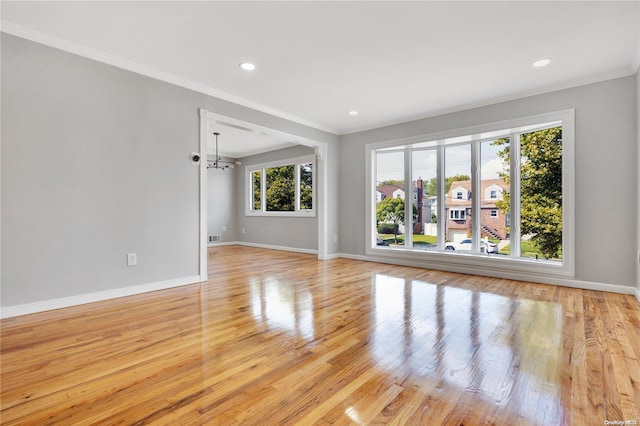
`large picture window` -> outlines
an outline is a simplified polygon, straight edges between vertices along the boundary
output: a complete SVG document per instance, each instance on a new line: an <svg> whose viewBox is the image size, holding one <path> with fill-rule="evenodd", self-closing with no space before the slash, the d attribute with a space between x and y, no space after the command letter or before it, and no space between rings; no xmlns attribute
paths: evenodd
<svg viewBox="0 0 640 426"><path fill-rule="evenodd" d="M264 164L246 166L247 202L246 215L282 215L289 216L294 215L307 216L315 214L314 205L314 169L315 159L311 156Z"/></svg>
<svg viewBox="0 0 640 426"><path fill-rule="evenodd" d="M474 132L452 132L446 135L368 145L371 186L367 252L371 254L442 260L450 263L456 259L466 262L493 262L508 269L547 267L561 275L573 275L573 234L571 225L573 217L573 110L480 127Z"/></svg>

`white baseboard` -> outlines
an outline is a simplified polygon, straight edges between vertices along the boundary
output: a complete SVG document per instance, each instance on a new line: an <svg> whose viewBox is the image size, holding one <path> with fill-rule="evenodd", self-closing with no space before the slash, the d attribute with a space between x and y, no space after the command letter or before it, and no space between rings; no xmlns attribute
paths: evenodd
<svg viewBox="0 0 640 426"><path fill-rule="evenodd" d="M238 242L234 241L229 241L231 242L224 242L208 243L207 247L226 246L234 245L238 245Z"/></svg>
<svg viewBox="0 0 640 426"><path fill-rule="evenodd" d="M341 254L337 253L336 254L320 255L318 256L319 260L328 260L337 259L342 257Z"/></svg>
<svg viewBox="0 0 640 426"><path fill-rule="evenodd" d="M36 313L106 300L160 290L201 282L201 277L197 275L164 281L151 283L103 291L48 300L26 304L4 307L0 309L0 317L1 319Z"/></svg>
<svg viewBox="0 0 640 426"><path fill-rule="evenodd" d="M640 288L636 288L635 291L635 296L639 303L640 301Z"/></svg>
<svg viewBox="0 0 640 426"><path fill-rule="evenodd" d="M318 254L318 251L313 249L309 249L290 247L284 246L270 245L257 243L247 242L243 242L239 241L234 243L237 245L268 249L285 251L302 253L309 254Z"/></svg>
<svg viewBox="0 0 640 426"><path fill-rule="evenodd" d="M210 247L236 245L268 249L302 253L307 254L318 254L318 250L289 247L285 246L269 245L257 243L237 241L231 242L213 243L207 245ZM318 260L328 260L340 258L342 256L338 253L334 254L330 254L325 256L318 255Z"/></svg>
<svg viewBox="0 0 640 426"><path fill-rule="evenodd" d="M364 255L358 255L346 253L340 253L337 255L341 258L345 258L348 259L366 261L375 261L371 259Z"/></svg>
<svg viewBox="0 0 640 426"><path fill-rule="evenodd" d="M427 269L441 270L446 271L474 275L480 275L526 282L531 282L583 289L625 294L634 294L640 302L640 292L633 287L613 284L576 280L568 278L550 277L543 277L524 273L492 272L483 271L482 273L469 268L448 266L444 267L437 265L430 265ZM390 259L344 253L340 253L340 257L356 260L415 267L425 269L425 265L415 261L395 258Z"/></svg>

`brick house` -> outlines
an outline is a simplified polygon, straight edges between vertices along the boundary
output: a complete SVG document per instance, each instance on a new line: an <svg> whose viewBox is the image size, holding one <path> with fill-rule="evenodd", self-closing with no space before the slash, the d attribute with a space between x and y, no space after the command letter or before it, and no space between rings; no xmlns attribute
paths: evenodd
<svg viewBox="0 0 640 426"><path fill-rule="evenodd" d="M448 241L459 241L471 235L471 220L472 200L471 181L453 181L447 194L445 205L445 215L446 219L445 236ZM503 195L510 187L501 179L486 179L481 181L481 203L481 237L488 237L500 239L508 238L507 228L509 225L507 216L496 206L496 202L503 199Z"/></svg>

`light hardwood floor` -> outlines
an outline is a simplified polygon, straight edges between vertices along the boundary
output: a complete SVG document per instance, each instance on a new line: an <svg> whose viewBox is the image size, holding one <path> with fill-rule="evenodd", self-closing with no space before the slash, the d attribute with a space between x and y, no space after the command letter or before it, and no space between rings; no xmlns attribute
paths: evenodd
<svg viewBox="0 0 640 426"><path fill-rule="evenodd" d="M86 424L240 424L244 425L323 424L474 425L479 424L602 425L607 421L640 421L640 306L633 296L581 290L342 259L321 262L309 255L232 246L209 249L209 282L6 320L1 323L1 421L2 425Z"/></svg>

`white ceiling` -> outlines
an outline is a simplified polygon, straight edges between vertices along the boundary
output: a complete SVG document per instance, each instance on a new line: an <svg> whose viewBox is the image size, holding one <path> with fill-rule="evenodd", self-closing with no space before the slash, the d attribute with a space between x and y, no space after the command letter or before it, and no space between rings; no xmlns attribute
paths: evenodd
<svg viewBox="0 0 640 426"><path fill-rule="evenodd" d="M298 2L1 2L3 31L91 57L338 134L343 134L557 89L635 73L640 60L640 10L638 2L342 2L338 1ZM252 61L258 68L251 73L238 69L239 62ZM532 68L533 61L549 57L553 62L545 68ZM348 116L349 110L359 110L358 116Z"/></svg>
<svg viewBox="0 0 640 426"><path fill-rule="evenodd" d="M255 130L248 126L239 125L222 119L215 120L210 118L207 136L207 152L215 156L216 152L214 131L219 133L218 140L218 156L229 157L236 159L261 153L294 146L294 142L285 141L280 138L261 132Z"/></svg>

